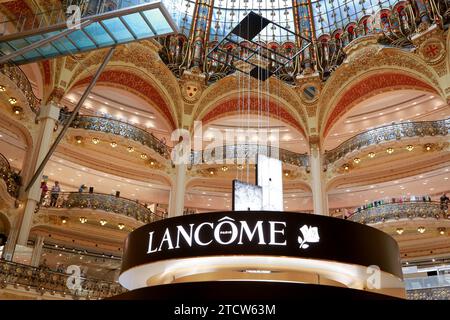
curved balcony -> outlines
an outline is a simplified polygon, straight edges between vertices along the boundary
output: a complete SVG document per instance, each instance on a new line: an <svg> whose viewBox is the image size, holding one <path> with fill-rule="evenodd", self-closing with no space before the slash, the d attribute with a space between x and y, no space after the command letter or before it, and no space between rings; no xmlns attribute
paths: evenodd
<svg viewBox="0 0 450 320"><path fill-rule="evenodd" d="M369 208L361 209L353 213L348 219L352 221L367 224L373 224L387 221L388 220L410 219L419 218L433 218L446 217L448 212L448 208L441 209L441 204L437 202L409 201L410 202L394 203L387 203Z"/></svg>
<svg viewBox="0 0 450 320"><path fill-rule="evenodd" d="M136 201L127 198L117 197L114 195L98 193L60 192L54 207L56 208L63 208L67 209L74 208L100 210L114 213L134 218L138 221L145 223L148 223L163 219L163 217L154 213L145 206ZM51 197L47 196L42 205L49 208L53 207L50 205Z"/></svg>
<svg viewBox="0 0 450 320"><path fill-rule="evenodd" d="M1 153L0 155L0 174L4 181L5 181L8 193L13 197L18 197L20 185L21 185L21 179L20 175L12 170L8 161Z"/></svg>
<svg viewBox="0 0 450 320"><path fill-rule="evenodd" d="M80 286L71 288L68 287L68 279L70 275L45 268L39 268L1 260L0 263L0 288L6 288L10 285L17 289L22 286L28 292L31 288L42 295L46 293L54 296L58 295L62 297L70 296L74 299L84 298L85 299L100 299L109 297L120 294L127 291L120 284L97 279L80 277L75 281L79 280Z"/></svg>
<svg viewBox="0 0 450 320"><path fill-rule="evenodd" d="M264 145L248 144L239 144L237 145L227 145L215 148L210 151L205 153L205 150L193 151L191 154L191 165L206 163L225 163L225 160L231 160L235 161L243 159L254 159L255 163L257 154L262 154L268 156L278 157L283 163L300 167L309 167L309 154L300 154L287 150Z"/></svg>
<svg viewBox="0 0 450 320"><path fill-rule="evenodd" d="M36 97L32 89L32 85L25 74L20 68L13 64L8 63L6 64L0 65L0 73L6 75L10 80L14 82L16 86L20 89L26 98L29 105L31 109L34 113L38 114L40 107L41 100Z"/></svg>
<svg viewBox="0 0 450 320"><path fill-rule="evenodd" d="M71 127L95 131L117 135L139 142L143 145L148 147L155 151L166 159L170 159L170 148L157 138L151 133L143 129L121 121L109 118L93 116L77 116L71 124Z"/></svg>
<svg viewBox="0 0 450 320"><path fill-rule="evenodd" d="M407 122L384 126L363 132L345 141L337 147L329 151L325 151L324 164L327 165L333 163L339 159L352 152L371 145L375 145L384 142L399 140L404 138L408 138L440 135L445 136L450 133L450 117L449 119L433 121Z"/></svg>

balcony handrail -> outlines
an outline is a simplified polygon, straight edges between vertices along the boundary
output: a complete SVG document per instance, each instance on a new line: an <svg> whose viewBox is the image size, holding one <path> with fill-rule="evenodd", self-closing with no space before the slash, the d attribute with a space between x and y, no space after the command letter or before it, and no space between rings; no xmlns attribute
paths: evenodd
<svg viewBox="0 0 450 320"><path fill-rule="evenodd" d="M5 75L9 77L11 81L13 81L26 97L28 104L33 112L38 115L40 108L41 100L35 96L32 86L28 78L21 68L12 63L11 61L0 66L0 72Z"/></svg>
<svg viewBox="0 0 450 320"><path fill-rule="evenodd" d="M0 174L1 178L5 181L8 193L13 197L17 198L19 194L19 189L21 185L21 178L20 174L14 171L11 167L9 162L6 157L2 154L0 152Z"/></svg>
<svg viewBox="0 0 450 320"><path fill-rule="evenodd" d="M163 219L164 217L154 212L138 201L123 197L118 197L111 194L92 192L58 192L58 199L53 207L57 208L91 208L95 210L102 210L106 211L134 217L136 220L147 223ZM51 191L49 190L43 204L42 205L47 208L51 208Z"/></svg>
<svg viewBox="0 0 450 320"><path fill-rule="evenodd" d="M402 138L408 138L416 136L432 136L440 134L444 136L450 133L450 118L441 120L429 121L405 122L382 126L362 132L348 139L333 149L325 152L324 160L326 165L330 164L345 156L347 154L366 146L377 144L384 141L389 141L398 140Z"/></svg>
<svg viewBox="0 0 450 320"><path fill-rule="evenodd" d="M149 147L158 153L166 159L170 159L170 147L156 137L153 133L136 126L120 120L104 117L85 115L77 115L71 124L71 128L83 128L83 129L115 134L131 139Z"/></svg>
<svg viewBox="0 0 450 320"><path fill-rule="evenodd" d="M280 160L285 163L295 165L301 167L309 167L309 155L306 153L298 153L285 149L269 145L251 144L234 144L228 145L218 146L212 149L211 153L212 159L205 159L203 156L201 163L198 157L206 151L204 150L191 151L191 164L200 164L210 160L223 160L221 159L215 159L216 150L221 148L223 159L230 159L226 156L231 153L233 154L233 159L240 159L239 156L243 156L243 159L248 159L250 153L250 157L256 157L257 154L271 155L278 154Z"/></svg>
<svg viewBox="0 0 450 320"><path fill-rule="evenodd" d="M441 274L441 275L413 278L404 278L405 286L405 290L414 290L432 288L446 287L450 287L450 274Z"/></svg>
<svg viewBox="0 0 450 320"><path fill-rule="evenodd" d="M441 203L437 201L416 201L390 202L367 208L356 211L348 217L348 220L361 223L369 224L383 222L387 220L394 220L409 218L409 219L416 218L439 218L442 214L445 218L448 208L441 209Z"/></svg>
<svg viewBox="0 0 450 320"><path fill-rule="evenodd" d="M82 297L87 298L105 298L128 291L118 283L89 277L79 276L80 284L81 288L69 288L67 284L69 277L77 276L52 270L45 267L35 267L14 262L7 261L2 259L0 262L0 287L6 287L6 285L21 285L28 289L32 287L43 294L46 291L54 294L57 292L64 295L68 294L76 298Z"/></svg>

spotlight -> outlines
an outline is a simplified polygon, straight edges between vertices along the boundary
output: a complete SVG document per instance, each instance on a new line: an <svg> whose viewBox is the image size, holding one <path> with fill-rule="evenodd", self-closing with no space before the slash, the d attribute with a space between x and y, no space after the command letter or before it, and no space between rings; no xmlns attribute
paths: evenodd
<svg viewBox="0 0 450 320"><path fill-rule="evenodd" d="M374 158L375 157L375 153L373 152L369 152L368 156L371 158Z"/></svg>
<svg viewBox="0 0 450 320"><path fill-rule="evenodd" d="M82 143L83 139L81 136L76 136L75 138L77 143L80 144Z"/></svg>
<svg viewBox="0 0 450 320"><path fill-rule="evenodd" d="M0 85L0 92L5 92L6 91L6 87L2 85Z"/></svg>
<svg viewBox="0 0 450 320"><path fill-rule="evenodd" d="M438 230L440 235L445 235L446 231L446 228L444 227L439 227Z"/></svg>
<svg viewBox="0 0 450 320"><path fill-rule="evenodd" d="M392 154L394 151L395 150L391 147L390 147L386 149L386 151L388 154Z"/></svg>
<svg viewBox="0 0 450 320"><path fill-rule="evenodd" d="M430 151L432 147L431 146L430 144L426 144L425 147L426 151Z"/></svg>
<svg viewBox="0 0 450 320"><path fill-rule="evenodd" d="M61 217L61 222L64 224L68 223L67 222L67 218L65 217ZM57 247L56 245L55 247Z"/></svg>
<svg viewBox="0 0 450 320"><path fill-rule="evenodd" d="M426 228L422 226L419 226L417 229L418 232L422 234L426 231Z"/></svg>
<svg viewBox="0 0 450 320"><path fill-rule="evenodd" d="M209 171L210 175L214 175L214 171L212 170Z"/></svg>
<svg viewBox="0 0 450 320"><path fill-rule="evenodd" d="M228 167L226 166L224 166L220 169L224 172L228 171Z"/></svg>
<svg viewBox="0 0 450 320"><path fill-rule="evenodd" d="M79 219L82 224L85 224L87 222L87 218L85 217L80 217Z"/></svg>
<svg viewBox="0 0 450 320"><path fill-rule="evenodd" d="M12 97L10 98L8 99L10 100L8 100L11 105L15 105L17 103L17 99Z"/></svg>
<svg viewBox="0 0 450 320"><path fill-rule="evenodd" d="M99 138L94 137L93 139L92 137L92 141L94 144L98 144L100 142Z"/></svg>
<svg viewBox="0 0 450 320"><path fill-rule="evenodd" d="M23 110L22 108L18 106L14 106L12 109L14 113L14 114L19 115Z"/></svg>
<svg viewBox="0 0 450 320"><path fill-rule="evenodd" d="M141 159L146 160L148 158L146 154L144 153L143 153L140 155Z"/></svg>
<svg viewBox="0 0 450 320"><path fill-rule="evenodd" d="M150 163L151 166L154 166L155 164L154 160L153 162L152 160Z"/></svg>
<svg viewBox="0 0 450 320"><path fill-rule="evenodd" d="M285 171L284 174L287 178L289 175L289 171Z"/></svg>
<svg viewBox="0 0 450 320"><path fill-rule="evenodd" d="M408 151L412 151L414 148L415 147L411 145L407 145L406 148Z"/></svg>
<svg viewBox="0 0 450 320"><path fill-rule="evenodd" d="M111 147L113 148L117 147L117 143L113 141L113 142L110 143Z"/></svg>
<svg viewBox="0 0 450 320"><path fill-rule="evenodd" d="M396 230L397 234L401 235L402 233L403 235L404 229L402 228L397 228Z"/></svg>
<svg viewBox="0 0 450 320"><path fill-rule="evenodd" d="M105 219L101 219L100 222L101 225L104 226L108 223L107 222Z"/></svg>
<svg viewBox="0 0 450 320"><path fill-rule="evenodd" d="M118 226L118 227L120 230L124 229L125 225L123 223L119 223Z"/></svg>
<svg viewBox="0 0 450 320"><path fill-rule="evenodd" d="M357 157L358 158L354 158L354 160L353 160L355 164L359 164L361 160L361 159Z"/></svg>
<svg viewBox="0 0 450 320"><path fill-rule="evenodd" d="M345 171L348 171L349 169L349 165L348 164L344 164L343 168L344 168Z"/></svg>
<svg viewBox="0 0 450 320"><path fill-rule="evenodd" d="M127 149L127 151L131 153L132 152L134 152L134 148L132 146L128 146Z"/></svg>

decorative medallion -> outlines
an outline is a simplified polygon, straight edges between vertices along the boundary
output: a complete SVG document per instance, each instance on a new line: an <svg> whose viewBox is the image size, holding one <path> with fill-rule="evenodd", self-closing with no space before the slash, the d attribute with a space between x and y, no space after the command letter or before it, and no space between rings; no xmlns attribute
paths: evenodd
<svg viewBox="0 0 450 320"><path fill-rule="evenodd" d="M420 46L420 47L418 51L420 56L429 64L436 64L440 62L445 56L446 50L445 52L445 47L441 40L436 38L431 38L427 40Z"/></svg>

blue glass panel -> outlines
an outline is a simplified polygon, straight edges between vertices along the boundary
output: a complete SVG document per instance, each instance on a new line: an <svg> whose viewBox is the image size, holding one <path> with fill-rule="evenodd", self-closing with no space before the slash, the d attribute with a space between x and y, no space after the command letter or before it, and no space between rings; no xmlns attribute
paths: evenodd
<svg viewBox="0 0 450 320"><path fill-rule="evenodd" d="M133 14L127 15L123 17L124 20L130 28L136 35L139 38L149 37L154 35L150 28L142 17L139 13L135 13Z"/></svg>
<svg viewBox="0 0 450 320"><path fill-rule="evenodd" d="M78 52L78 50L67 38L64 37L62 38L51 43L62 53L74 53Z"/></svg>
<svg viewBox="0 0 450 320"><path fill-rule="evenodd" d="M134 38L126 28L120 20L119 18L114 18L103 21L103 24L107 27L109 32L115 37L117 41L122 42L134 40Z"/></svg>
<svg viewBox="0 0 450 320"><path fill-rule="evenodd" d="M0 49L2 53L6 55L7 54L9 54L15 51L8 43L9 42L4 42L0 43Z"/></svg>
<svg viewBox="0 0 450 320"><path fill-rule="evenodd" d="M95 44L80 30L78 30L68 35L67 37L74 42L77 47L83 50L86 50L96 48Z"/></svg>
<svg viewBox="0 0 450 320"><path fill-rule="evenodd" d="M158 35L159 35L172 32L174 31L172 29L159 9L151 9L153 10L148 10L144 12L143 13L152 25Z"/></svg>
<svg viewBox="0 0 450 320"><path fill-rule="evenodd" d="M43 56L47 57L57 55L60 53L50 44L46 44L46 45L41 46L38 48L37 49Z"/></svg>
<svg viewBox="0 0 450 320"><path fill-rule="evenodd" d="M108 34L102 26L98 23L94 23L90 25L89 25L83 29L99 46L105 46L112 45L115 43L114 41Z"/></svg>
<svg viewBox="0 0 450 320"><path fill-rule="evenodd" d="M17 40L13 40L9 41L9 44L14 48L17 50L25 47L29 45L29 43L24 39L15 39Z"/></svg>
<svg viewBox="0 0 450 320"><path fill-rule="evenodd" d="M33 43L41 40L44 38L42 35L36 35L32 36L26 37L26 39L29 43Z"/></svg>
<svg viewBox="0 0 450 320"><path fill-rule="evenodd" d="M24 54L23 55L24 58L27 59L31 60L36 58L40 58L42 56L35 50L31 50Z"/></svg>

